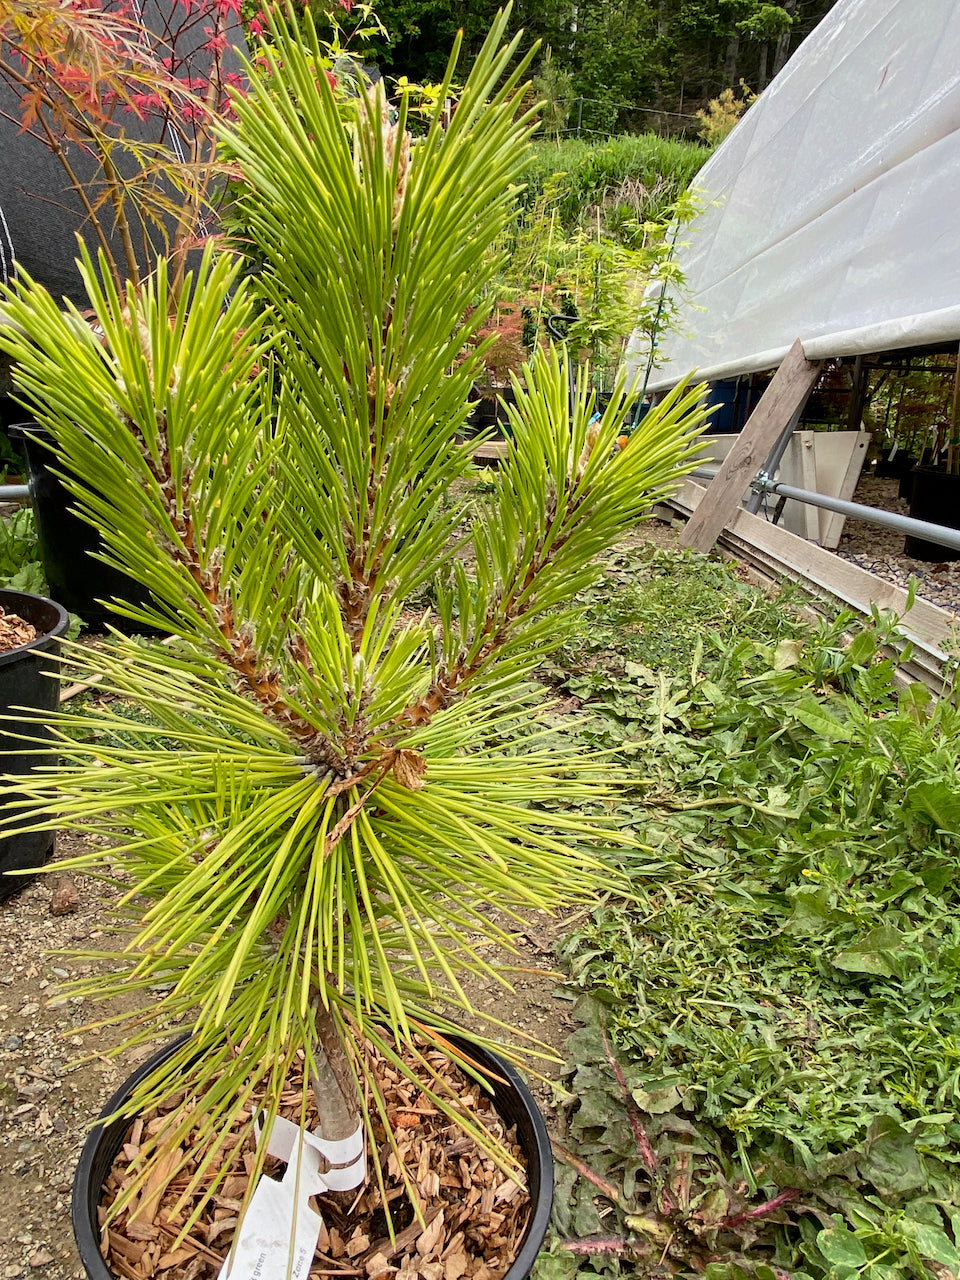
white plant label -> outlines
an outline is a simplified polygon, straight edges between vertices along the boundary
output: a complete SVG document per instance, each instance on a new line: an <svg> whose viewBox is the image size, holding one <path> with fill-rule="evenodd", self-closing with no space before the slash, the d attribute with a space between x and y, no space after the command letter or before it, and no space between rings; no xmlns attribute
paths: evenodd
<svg viewBox="0 0 960 1280"><path fill-rule="evenodd" d="M307 1280L322 1222L321 1217L307 1204L310 1197L328 1190L348 1190L362 1183L366 1166L362 1124L348 1139L331 1143L280 1117L275 1118L265 1153L288 1163L281 1181L262 1175L245 1213L236 1242L220 1270L219 1280ZM336 1166L320 1173L321 1158Z"/></svg>

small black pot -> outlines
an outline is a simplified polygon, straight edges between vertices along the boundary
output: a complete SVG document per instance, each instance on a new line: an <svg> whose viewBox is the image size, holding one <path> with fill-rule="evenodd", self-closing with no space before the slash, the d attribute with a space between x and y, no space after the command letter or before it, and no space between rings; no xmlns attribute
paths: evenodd
<svg viewBox="0 0 960 1280"><path fill-rule="evenodd" d="M517 1138L527 1162L527 1173L531 1210L527 1228L517 1256L501 1280L522 1280L529 1275L546 1233L552 1209L554 1179L552 1150L544 1122L530 1091L515 1068L497 1055L451 1035L450 1042L467 1054L483 1071L491 1073L491 1091L496 1111L511 1125L516 1125ZM122 1118L106 1125L98 1123L86 1138L74 1179L71 1213L74 1234L80 1258L90 1280L116 1280L107 1267L99 1247L100 1231L97 1212L103 1187L130 1122ZM106 1104L101 1117L115 1112L146 1077L189 1038L187 1033L170 1042L137 1069Z"/></svg>
<svg viewBox="0 0 960 1280"><path fill-rule="evenodd" d="M903 481L910 473L918 461L917 457L904 449L899 449L891 459L890 450L882 450L877 462L875 473L878 478L894 478Z"/></svg>
<svg viewBox="0 0 960 1280"><path fill-rule="evenodd" d="M913 472L913 486L910 505L910 517L955 529L960 529L960 475L953 475L934 467L916 467ZM908 535L905 540L904 554L920 560L936 562L946 562L960 559L960 550L952 549L913 535Z"/></svg>
<svg viewBox="0 0 960 1280"><path fill-rule="evenodd" d="M910 455L906 455L909 464L899 476L898 491L898 497L908 502L912 500L914 481L918 459Z"/></svg>
<svg viewBox="0 0 960 1280"><path fill-rule="evenodd" d="M0 605L6 613L16 614L35 627L38 633L37 639L0 654L0 716L16 716L16 722L0 721L0 771L10 782L51 761L38 744L50 742L50 732L45 720L58 704L59 684L55 677L59 639L67 629L69 617L61 605L42 597L4 588L0 592ZM0 900L24 887L26 877L8 873L39 869L52 855L55 835L50 831L3 835L4 826L15 826L24 819L24 811L16 808L7 816L0 817ZM38 743L37 750L18 738L21 733L30 734ZM22 793L12 793L9 800L22 799Z"/></svg>
<svg viewBox="0 0 960 1280"><path fill-rule="evenodd" d="M150 596L140 583L93 557L102 551L104 545L99 532L75 511L76 500L55 471L67 472L52 449L53 436L39 424L26 421L9 427L9 434L22 442L25 452L31 500L35 514L39 544L50 596L71 613L77 615L94 631L103 631L106 623L126 632L140 632L146 629L114 612L104 601L119 599L134 604L146 604Z"/></svg>
<svg viewBox="0 0 960 1280"><path fill-rule="evenodd" d="M471 435L495 429L500 435L512 436L507 407L516 403L516 397L512 388L488 388L481 392L480 399L476 401L469 420L472 430Z"/></svg>

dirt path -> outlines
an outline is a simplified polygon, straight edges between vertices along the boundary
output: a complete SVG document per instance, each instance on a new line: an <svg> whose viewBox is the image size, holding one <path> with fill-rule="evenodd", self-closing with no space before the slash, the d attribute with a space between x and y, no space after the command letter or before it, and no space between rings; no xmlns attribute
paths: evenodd
<svg viewBox="0 0 960 1280"><path fill-rule="evenodd" d="M71 1067L72 1058L97 1053L111 1043L110 1030L79 1032L94 1013L82 997L56 999L57 984L91 971L89 965L49 953L82 945L96 947L102 937L109 903L117 892L87 877L73 876L77 906L64 915L51 914L51 897L61 878L55 874L43 876L0 904L0 1217L0 1276L7 1278L34 1274L61 1280L81 1274L68 1218L73 1171L86 1129L122 1076L119 1067L98 1058L81 1068ZM60 839L58 853L61 858L84 846L76 839Z"/></svg>

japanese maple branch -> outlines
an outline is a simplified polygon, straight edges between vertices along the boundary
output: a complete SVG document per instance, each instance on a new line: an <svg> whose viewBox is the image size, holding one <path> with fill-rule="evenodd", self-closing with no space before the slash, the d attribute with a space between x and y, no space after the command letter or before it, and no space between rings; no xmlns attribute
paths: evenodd
<svg viewBox="0 0 960 1280"><path fill-rule="evenodd" d="M122 286L121 278L110 245L95 209L88 197L84 185L80 182L51 126L44 116L38 112L37 118L46 136L48 145L63 169L73 190L81 203L111 270L114 282L119 291Z"/></svg>
<svg viewBox="0 0 960 1280"><path fill-rule="evenodd" d="M130 225L125 206L123 186L113 162L106 149L101 149L100 160L114 212L115 224L120 236L128 277L134 284L135 288L140 289L140 273L132 238Z"/></svg>
<svg viewBox="0 0 960 1280"><path fill-rule="evenodd" d="M187 244L191 232L198 220L215 162L218 145L216 138L209 138L210 157L202 180L195 181L190 198L181 210L174 235L172 256L174 272L171 284L171 292L174 299L179 299L187 263ZM216 77L211 72L203 105L209 119L214 118L219 88ZM224 18L222 10L218 8L215 13L213 32L211 42L221 37L224 29ZM191 167L198 166L200 159L200 138L195 134L191 147Z"/></svg>

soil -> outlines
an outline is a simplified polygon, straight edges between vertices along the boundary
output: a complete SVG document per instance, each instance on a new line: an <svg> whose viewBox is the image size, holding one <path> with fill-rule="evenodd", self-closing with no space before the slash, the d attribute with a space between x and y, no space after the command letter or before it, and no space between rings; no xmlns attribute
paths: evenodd
<svg viewBox="0 0 960 1280"><path fill-rule="evenodd" d="M6 613L0 606L0 652L5 652L29 643L37 638L37 632L34 626L17 615L12 613Z"/></svg>

